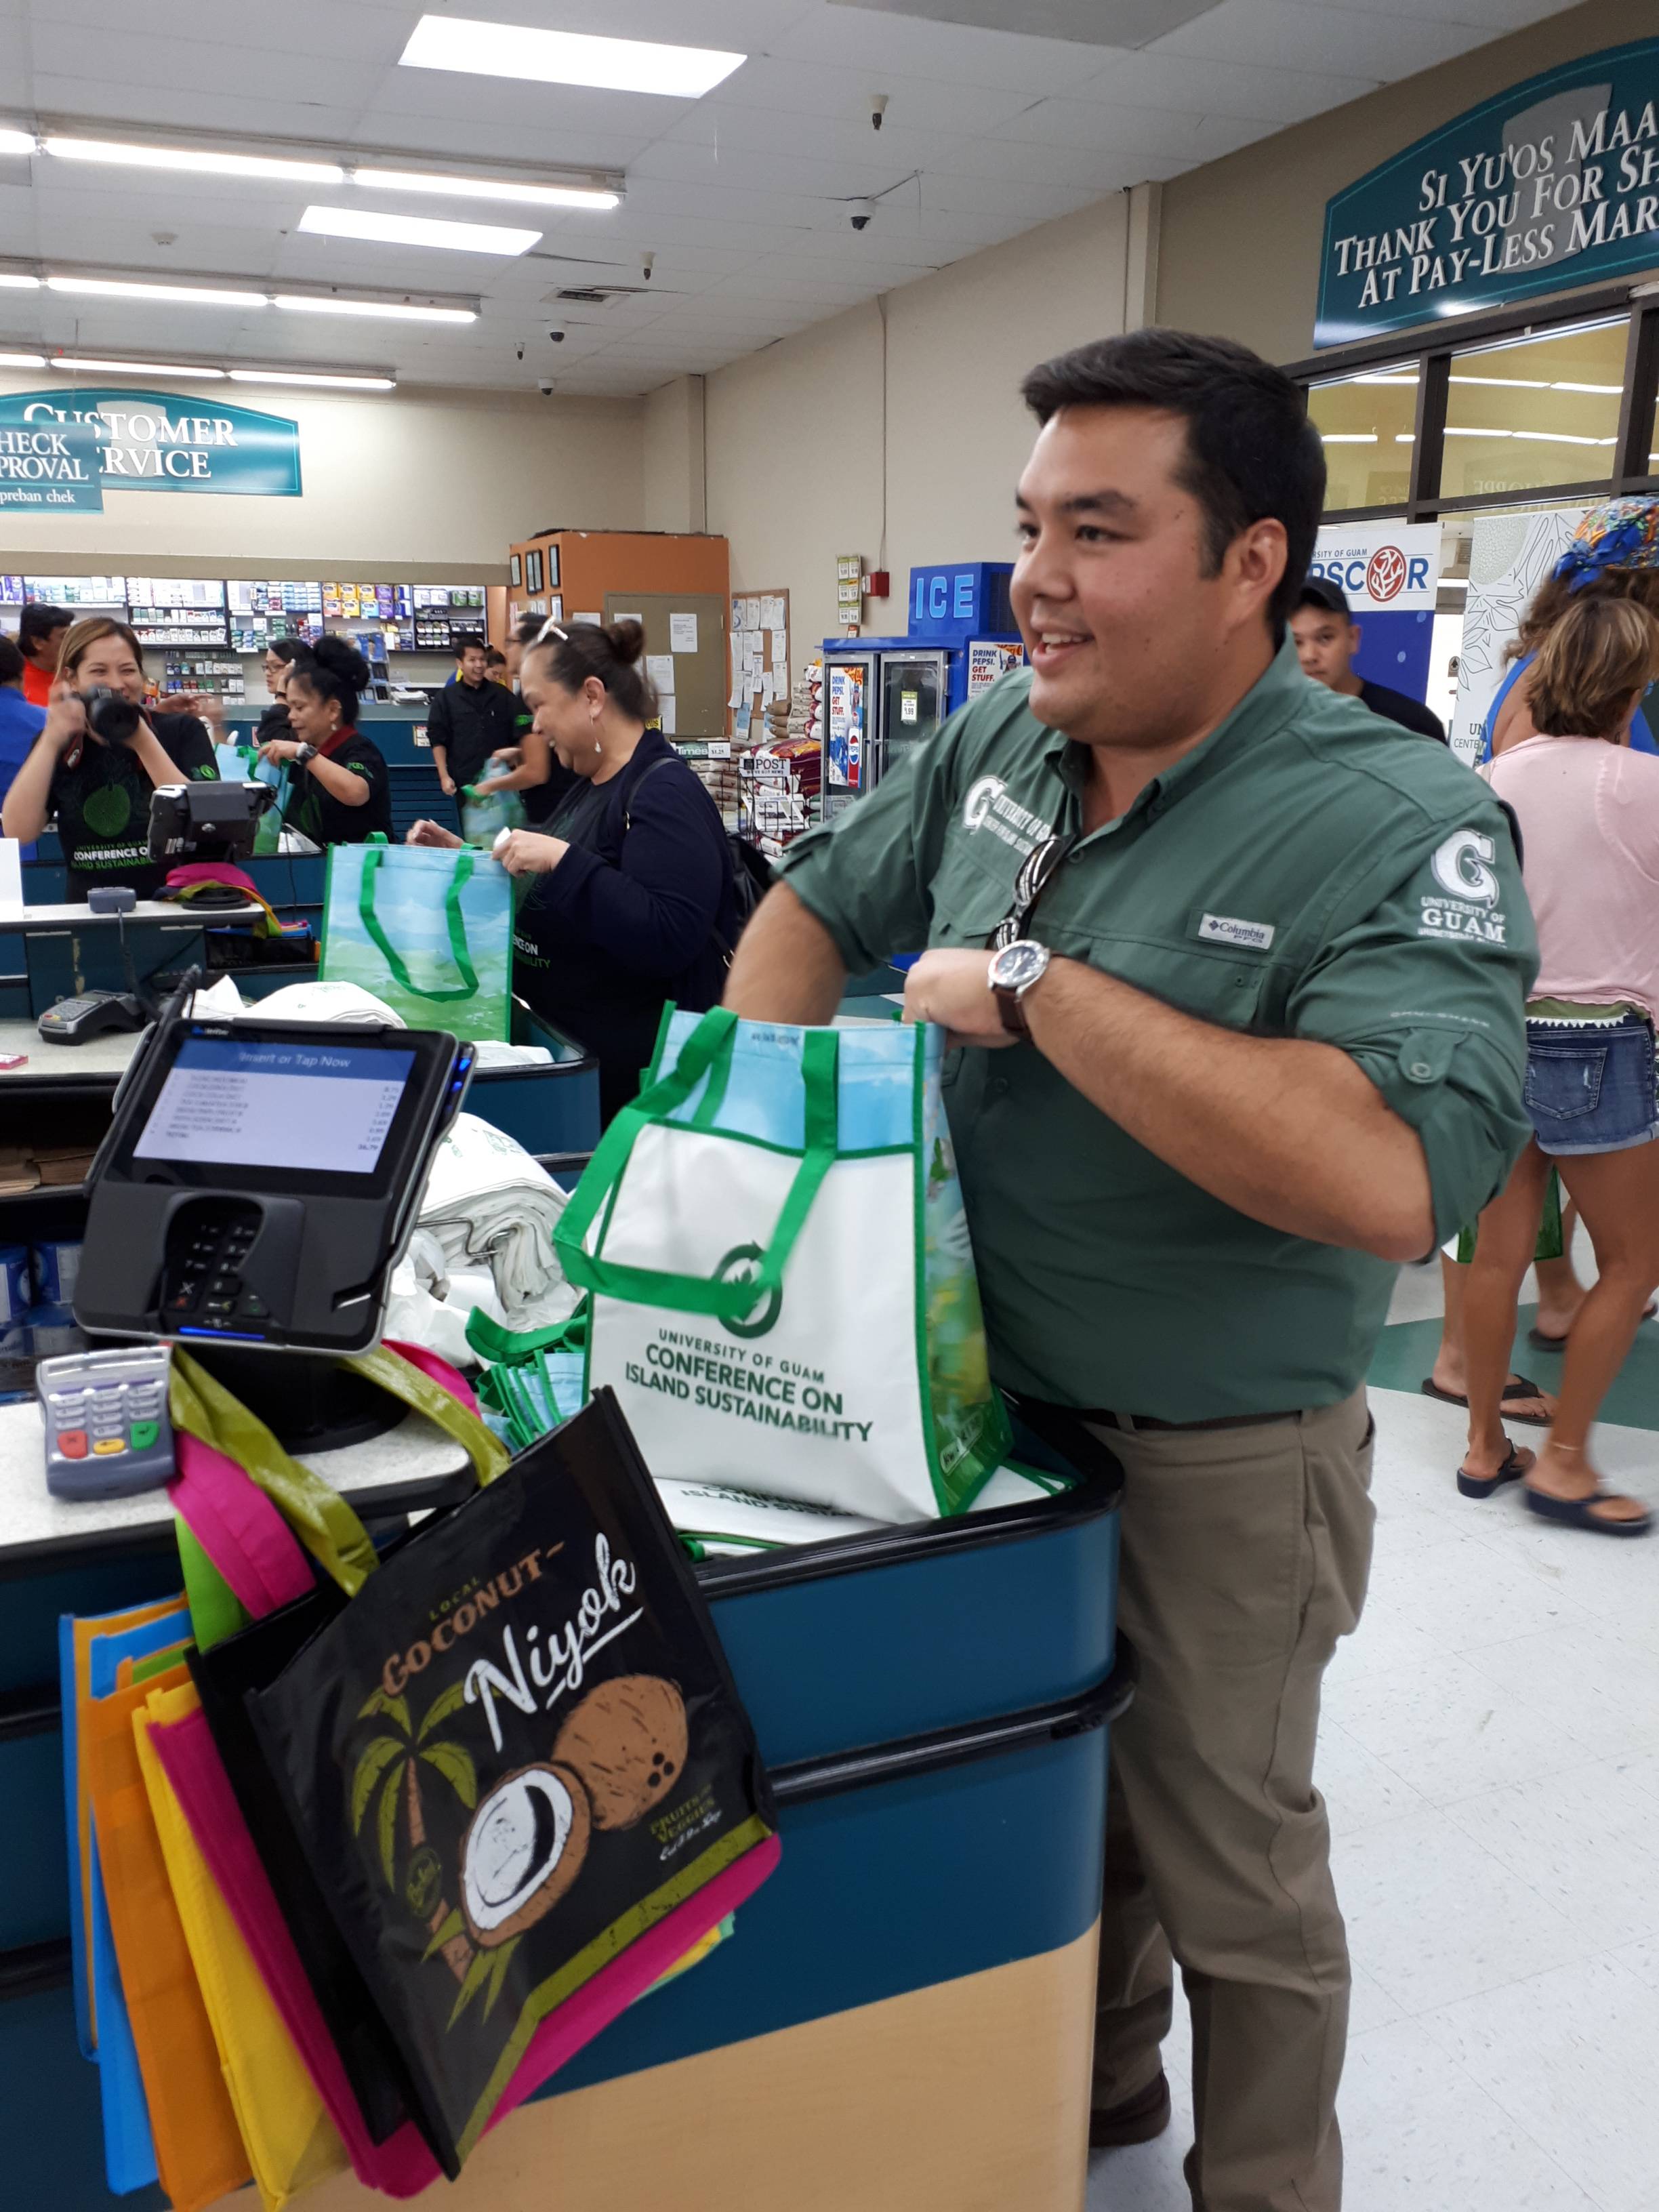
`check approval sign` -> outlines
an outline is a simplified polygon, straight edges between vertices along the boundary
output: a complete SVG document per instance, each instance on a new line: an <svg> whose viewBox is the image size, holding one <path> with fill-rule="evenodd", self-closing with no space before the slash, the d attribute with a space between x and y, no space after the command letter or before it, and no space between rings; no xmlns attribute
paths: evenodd
<svg viewBox="0 0 1659 2212"><path fill-rule="evenodd" d="M67 507L97 509L100 496L51 499L51 492L83 489L88 495L120 489L264 496L299 496L302 489L299 426L292 420L192 395L119 388L27 392L0 395L0 506L45 512ZM7 488L38 489L39 498L6 497ZM85 479L61 472L76 461L87 467Z"/></svg>

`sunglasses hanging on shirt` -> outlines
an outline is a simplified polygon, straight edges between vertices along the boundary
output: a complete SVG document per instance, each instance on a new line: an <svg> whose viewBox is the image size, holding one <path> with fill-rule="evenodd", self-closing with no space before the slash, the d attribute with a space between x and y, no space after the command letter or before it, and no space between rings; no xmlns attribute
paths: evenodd
<svg viewBox="0 0 1659 2212"><path fill-rule="evenodd" d="M1000 951L1026 937L1036 906L1077 840L1075 834L1052 836L1033 848L1022 863L1016 882L1014 898L1008 913L994 932L988 949Z"/></svg>

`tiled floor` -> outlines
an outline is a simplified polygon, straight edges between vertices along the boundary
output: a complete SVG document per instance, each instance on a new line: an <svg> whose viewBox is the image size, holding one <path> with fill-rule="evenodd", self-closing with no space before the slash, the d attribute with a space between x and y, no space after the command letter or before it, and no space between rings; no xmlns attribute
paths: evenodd
<svg viewBox="0 0 1659 2212"><path fill-rule="evenodd" d="M1332 1810L1336 1875L1356 1964L1353 2032L1340 2102L1352 2212L1659 2212L1659 1538L1627 1545L1539 1525L1513 1492L1480 1505L1462 1500L1452 1484L1464 1437L1461 1413L1400 1389L1376 1389L1377 1552L1367 1612L1328 1676L1319 1777ZM1180 2163L1191 2138L1185 2035L1169 2050L1176 2123L1158 2143L1092 2160L1088 2212L1190 2212ZM1604 1472L1659 1504L1659 1402L1650 1428L1605 1426L1596 1435ZM1432 1281L1407 1275L1395 1311L1406 1322L1438 1308Z"/></svg>

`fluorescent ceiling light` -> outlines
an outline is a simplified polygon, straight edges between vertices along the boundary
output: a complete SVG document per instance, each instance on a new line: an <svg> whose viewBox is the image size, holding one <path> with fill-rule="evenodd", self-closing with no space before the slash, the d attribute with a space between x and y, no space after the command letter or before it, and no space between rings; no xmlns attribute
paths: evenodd
<svg viewBox="0 0 1659 2212"><path fill-rule="evenodd" d="M383 376L340 374L272 369L232 368L227 373L230 380L252 384L294 386L390 392L397 387L393 378Z"/></svg>
<svg viewBox="0 0 1659 2212"><path fill-rule="evenodd" d="M0 287L9 289L40 289L42 281L39 276L27 274L6 272L0 274Z"/></svg>
<svg viewBox="0 0 1659 2212"><path fill-rule="evenodd" d="M54 369L137 375L161 375L203 380L225 380L225 371L216 368L97 359L78 356L56 356L47 364Z"/></svg>
<svg viewBox="0 0 1659 2212"><path fill-rule="evenodd" d="M0 155L14 155L32 156L38 149L38 142L33 134L11 127L0 128Z"/></svg>
<svg viewBox="0 0 1659 2212"><path fill-rule="evenodd" d="M740 53L428 15L419 21L400 58L401 65L691 99L699 99L741 66L748 57Z"/></svg>
<svg viewBox="0 0 1659 2212"><path fill-rule="evenodd" d="M1360 374L1350 380L1359 385L1379 386L1416 386L1420 380L1416 374L1397 374L1389 373Z"/></svg>
<svg viewBox="0 0 1659 2212"><path fill-rule="evenodd" d="M1511 434L1516 439L1541 442L1559 442L1587 447L1612 446L1614 441L1611 436L1604 439L1587 435L1519 429Z"/></svg>
<svg viewBox="0 0 1659 2212"><path fill-rule="evenodd" d="M1414 434L1395 434L1395 443L1414 443Z"/></svg>
<svg viewBox="0 0 1659 2212"><path fill-rule="evenodd" d="M1605 384L1558 380L1550 387L1556 390L1580 393L1608 396L1620 396L1624 386Z"/></svg>
<svg viewBox="0 0 1659 2212"><path fill-rule="evenodd" d="M1452 383L1507 389L1545 390L1550 387L1546 380L1484 377L1453 374L1449 380Z"/></svg>
<svg viewBox="0 0 1659 2212"><path fill-rule="evenodd" d="M313 205L307 207L298 226L300 232L358 241L405 245L509 256L521 255L541 239L541 231L382 213L378 211Z"/></svg>
<svg viewBox="0 0 1659 2212"><path fill-rule="evenodd" d="M343 181L344 170L337 164L216 150L124 143L53 135L41 141L42 149L51 156L88 162L319 184L337 184Z"/></svg>
<svg viewBox="0 0 1659 2212"><path fill-rule="evenodd" d="M46 366L46 356L37 354L23 352L0 351L0 366L37 368Z"/></svg>
<svg viewBox="0 0 1659 2212"><path fill-rule="evenodd" d="M620 193L598 185L544 185L476 175L465 176L411 172L360 165L351 172L350 181L359 185L377 190L515 202L548 207L611 209L620 204Z"/></svg>
<svg viewBox="0 0 1659 2212"><path fill-rule="evenodd" d="M91 278L52 274L46 279L47 288L59 293L104 298L167 301L252 309L265 307L269 301L264 293L210 287Z"/></svg>
<svg viewBox="0 0 1659 2212"><path fill-rule="evenodd" d="M1438 588L1442 590L1467 591L1470 588L1469 579L1443 576L1438 580Z"/></svg>
<svg viewBox="0 0 1659 2212"><path fill-rule="evenodd" d="M470 308L416 306L398 303L279 294L275 296L273 305L283 311L434 322L450 325L469 325L477 320L477 311Z"/></svg>
<svg viewBox="0 0 1659 2212"><path fill-rule="evenodd" d="M1447 425L1443 434L1447 437L1476 437L1492 439L1506 439L1515 434L1508 429L1466 428Z"/></svg>
<svg viewBox="0 0 1659 2212"><path fill-rule="evenodd" d="M1376 433L1338 434L1334 433L1321 433L1322 443L1374 443L1378 441Z"/></svg>

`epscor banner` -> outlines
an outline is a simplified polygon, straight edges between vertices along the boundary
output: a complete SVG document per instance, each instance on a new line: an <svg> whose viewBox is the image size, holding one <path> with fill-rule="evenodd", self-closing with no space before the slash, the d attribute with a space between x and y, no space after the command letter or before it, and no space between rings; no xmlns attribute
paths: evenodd
<svg viewBox="0 0 1659 2212"><path fill-rule="evenodd" d="M1344 593L1362 635L1352 665L1360 677L1424 701L1427 695L1439 562L1439 525L1387 522L1331 526L1320 530L1309 574L1335 584Z"/></svg>

